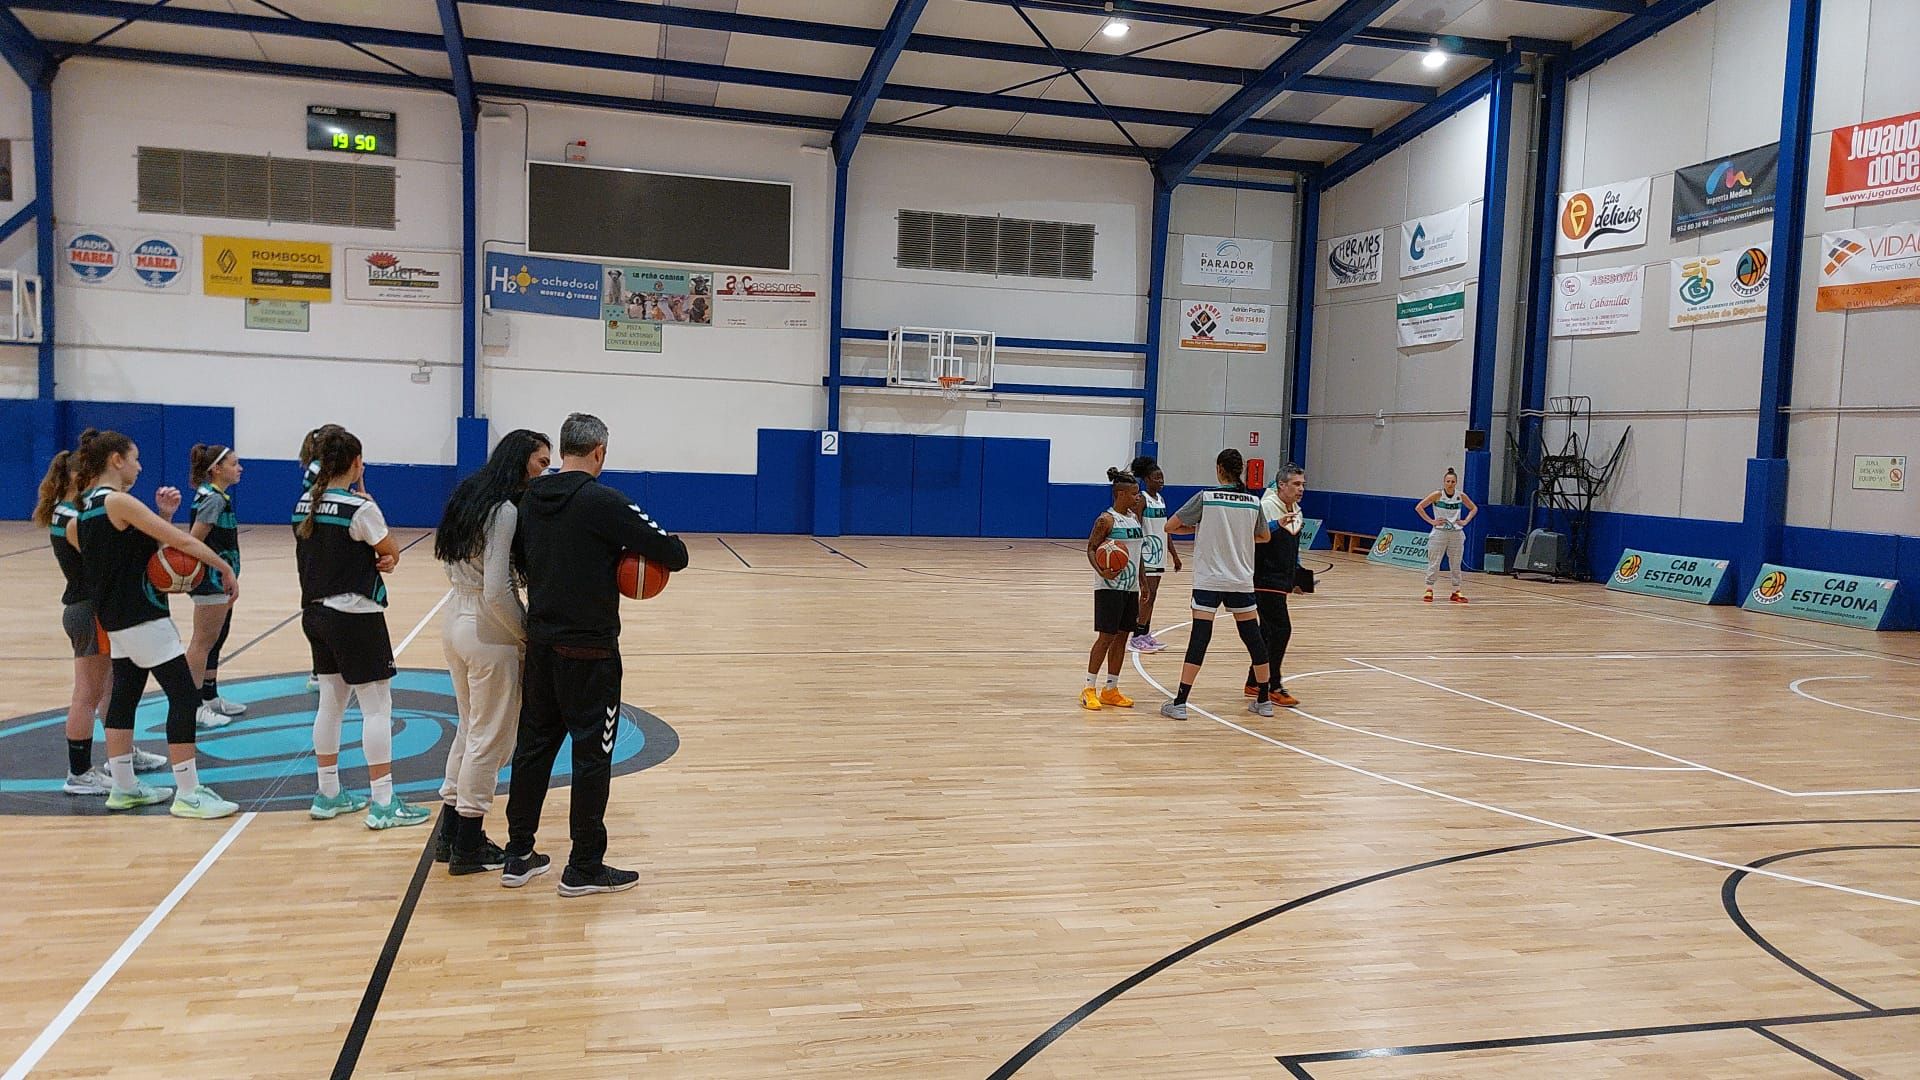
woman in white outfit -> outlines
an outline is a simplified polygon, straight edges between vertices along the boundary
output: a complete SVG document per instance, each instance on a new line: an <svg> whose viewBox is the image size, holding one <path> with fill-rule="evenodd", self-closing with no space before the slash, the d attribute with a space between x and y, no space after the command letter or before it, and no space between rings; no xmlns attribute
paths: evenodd
<svg viewBox="0 0 1920 1080"><path fill-rule="evenodd" d="M1423 602L1433 603L1433 590L1444 558L1449 560L1452 590L1449 601L1463 604L1468 602L1462 591L1462 560L1464 552L1464 526L1476 516L1478 508L1472 499L1458 488L1458 476L1451 467L1444 473L1442 488L1429 494L1416 506L1416 513L1433 528L1428 541L1428 570L1425 580L1426 589Z"/></svg>
<svg viewBox="0 0 1920 1080"><path fill-rule="evenodd" d="M516 589L517 571L513 540L517 529L517 502L531 479L548 469L551 441L541 433L519 428L503 437L482 469L460 482L450 497L436 536L435 555L446 567L454 592L443 629L443 648L455 690L459 719L447 760L435 857L449 863L450 875L467 875L500 868L505 852L486 837L482 822L493 801L500 769L512 752L521 698L525 610Z"/></svg>

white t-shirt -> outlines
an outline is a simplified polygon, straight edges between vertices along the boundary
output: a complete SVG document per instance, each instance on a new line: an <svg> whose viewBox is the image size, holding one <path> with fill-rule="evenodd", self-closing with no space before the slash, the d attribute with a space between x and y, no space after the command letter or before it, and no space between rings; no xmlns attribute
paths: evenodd
<svg viewBox="0 0 1920 1080"><path fill-rule="evenodd" d="M1141 552L1142 567L1145 572L1163 572L1169 563L1167 556L1166 521L1167 513L1164 500L1161 496L1142 491L1146 504L1140 517L1145 531Z"/></svg>
<svg viewBox="0 0 1920 1080"><path fill-rule="evenodd" d="M1181 522L1197 527L1193 553L1193 589L1244 594L1253 592L1253 561L1256 531L1261 520L1260 497L1238 489L1218 488L1199 492L1175 514Z"/></svg>
<svg viewBox="0 0 1920 1080"><path fill-rule="evenodd" d="M380 543L390 531L383 514L375 502L370 498L365 500L352 517L348 531L351 538L372 545ZM323 598L321 603L329 608L346 613L377 614L384 612L385 608L374 600L358 593L346 593Z"/></svg>

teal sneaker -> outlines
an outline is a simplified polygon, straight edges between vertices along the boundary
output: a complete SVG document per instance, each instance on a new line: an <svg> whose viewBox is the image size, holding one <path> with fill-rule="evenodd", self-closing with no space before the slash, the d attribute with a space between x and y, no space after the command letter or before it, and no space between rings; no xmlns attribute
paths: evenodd
<svg viewBox="0 0 1920 1080"><path fill-rule="evenodd" d="M170 808L170 813L175 817L206 820L218 819L233 815L239 808L237 804L221 798L205 784L197 786L191 794L177 795Z"/></svg>
<svg viewBox="0 0 1920 1080"><path fill-rule="evenodd" d="M135 788L130 791L113 790L108 794L105 805L108 810L126 810L156 804L173 797L174 793L172 788L153 787L143 783L137 783Z"/></svg>
<svg viewBox="0 0 1920 1080"><path fill-rule="evenodd" d="M344 789L332 797L316 794L309 810L310 817L316 820L330 820L344 813L354 813L367 808L368 800Z"/></svg>
<svg viewBox="0 0 1920 1080"><path fill-rule="evenodd" d="M374 803L369 806L365 823L369 829L380 830L424 824L432 819L431 813L426 809L406 804L396 796L389 804Z"/></svg>

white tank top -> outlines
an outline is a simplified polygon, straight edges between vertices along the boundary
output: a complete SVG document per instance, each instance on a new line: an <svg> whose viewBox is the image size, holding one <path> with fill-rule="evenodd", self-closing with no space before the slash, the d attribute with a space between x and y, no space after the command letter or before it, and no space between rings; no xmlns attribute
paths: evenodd
<svg viewBox="0 0 1920 1080"><path fill-rule="evenodd" d="M1095 589L1108 589L1131 592L1139 592L1142 552L1145 530L1138 518L1110 508L1107 512L1112 521L1108 539L1121 545L1127 553L1129 563L1114 579L1101 578L1096 572L1094 576Z"/></svg>
<svg viewBox="0 0 1920 1080"><path fill-rule="evenodd" d="M1452 528L1458 522L1463 508L1463 503L1459 495L1448 496L1441 492L1431 505L1431 513L1442 529Z"/></svg>
<svg viewBox="0 0 1920 1080"><path fill-rule="evenodd" d="M1166 507L1163 497L1142 491L1146 504L1141 516L1145 534L1142 545L1142 568L1147 571L1164 570L1168 564L1166 553Z"/></svg>

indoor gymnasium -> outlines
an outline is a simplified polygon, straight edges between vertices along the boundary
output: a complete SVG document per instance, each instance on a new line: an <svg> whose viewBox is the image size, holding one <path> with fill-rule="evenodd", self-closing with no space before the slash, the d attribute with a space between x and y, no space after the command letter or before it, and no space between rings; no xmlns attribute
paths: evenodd
<svg viewBox="0 0 1920 1080"><path fill-rule="evenodd" d="M1315 1080L1920 1077L1920 490L1907 473L1920 439L1920 2L1873 0L0 0L0 847L0 1078L1311 1078Z"/></svg>

